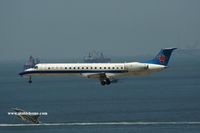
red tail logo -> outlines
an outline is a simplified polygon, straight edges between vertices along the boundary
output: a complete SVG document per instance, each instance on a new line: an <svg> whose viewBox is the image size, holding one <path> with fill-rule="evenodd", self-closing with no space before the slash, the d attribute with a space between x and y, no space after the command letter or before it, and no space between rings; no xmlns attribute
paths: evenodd
<svg viewBox="0 0 200 133"><path fill-rule="evenodd" d="M167 58L166 56L162 55L160 55L159 58L160 63L163 64Z"/></svg>

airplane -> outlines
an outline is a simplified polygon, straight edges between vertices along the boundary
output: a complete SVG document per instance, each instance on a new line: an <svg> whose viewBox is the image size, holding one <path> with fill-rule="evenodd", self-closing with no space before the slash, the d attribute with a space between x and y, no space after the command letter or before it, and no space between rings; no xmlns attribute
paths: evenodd
<svg viewBox="0 0 200 133"><path fill-rule="evenodd" d="M138 62L118 63L41 63L37 64L32 68L26 69L22 72L19 73L20 76L28 76L29 78L29 83L32 83L32 76L58 76L64 75L79 76L89 78L94 78L99 80L102 86L110 84L118 78L122 77L131 76L148 75L155 72L158 72L167 68L168 67L168 63L172 52L178 48L163 48L165 49L161 49L159 53L151 60L144 62Z"/></svg>
<svg viewBox="0 0 200 133"><path fill-rule="evenodd" d="M19 113L23 113L18 115L17 116L24 121L26 121L29 122L27 121L37 124L41 123L38 119L40 115L35 115L27 114L25 114L29 112L27 112L22 109L15 107L17 108L12 108L15 112Z"/></svg>

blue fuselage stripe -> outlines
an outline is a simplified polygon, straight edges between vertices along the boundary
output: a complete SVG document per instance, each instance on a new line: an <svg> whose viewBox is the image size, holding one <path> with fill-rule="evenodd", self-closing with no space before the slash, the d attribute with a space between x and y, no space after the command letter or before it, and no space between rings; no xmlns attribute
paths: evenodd
<svg viewBox="0 0 200 133"><path fill-rule="evenodd" d="M71 71L67 70L52 70L54 71L50 70L35 70L33 71L25 71L18 74L20 75L35 74L71 74L75 73L73 74L82 73L124 73L129 71L125 70L105 70L101 71L97 70L96 71L94 70L90 71L92 70L69 70Z"/></svg>

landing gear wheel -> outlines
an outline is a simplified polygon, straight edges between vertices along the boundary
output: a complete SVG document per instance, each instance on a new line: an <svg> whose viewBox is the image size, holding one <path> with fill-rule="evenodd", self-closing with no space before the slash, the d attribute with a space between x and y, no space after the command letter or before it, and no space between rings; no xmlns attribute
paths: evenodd
<svg viewBox="0 0 200 133"><path fill-rule="evenodd" d="M105 86L103 85L109 85L111 83L110 79L107 78L101 81L101 85Z"/></svg>
<svg viewBox="0 0 200 133"><path fill-rule="evenodd" d="M103 85L103 86L107 83L104 81L105 80L101 81L101 85Z"/></svg>

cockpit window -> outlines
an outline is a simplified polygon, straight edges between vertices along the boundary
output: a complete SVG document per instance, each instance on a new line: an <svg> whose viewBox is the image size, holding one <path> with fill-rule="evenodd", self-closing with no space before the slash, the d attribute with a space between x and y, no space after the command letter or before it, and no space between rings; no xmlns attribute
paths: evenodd
<svg viewBox="0 0 200 133"><path fill-rule="evenodd" d="M38 69L38 66L34 66L35 69Z"/></svg>

